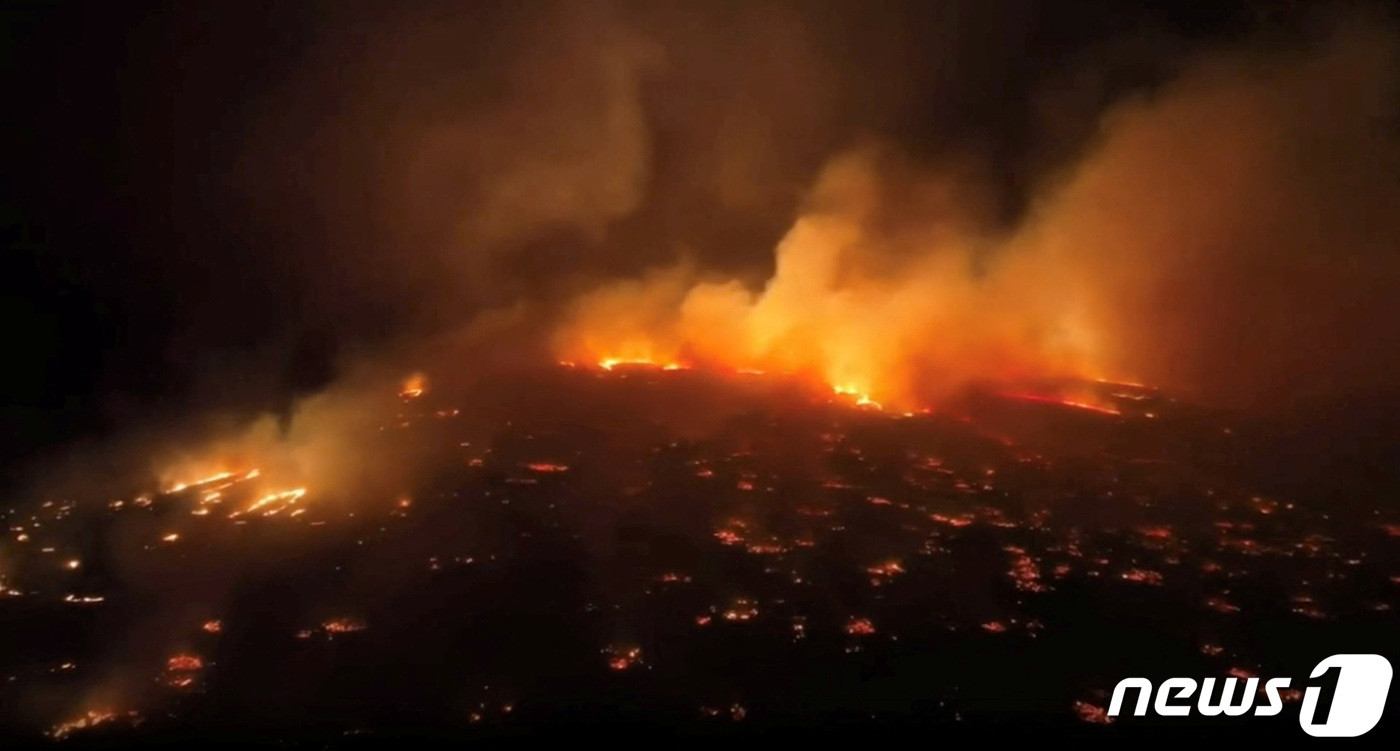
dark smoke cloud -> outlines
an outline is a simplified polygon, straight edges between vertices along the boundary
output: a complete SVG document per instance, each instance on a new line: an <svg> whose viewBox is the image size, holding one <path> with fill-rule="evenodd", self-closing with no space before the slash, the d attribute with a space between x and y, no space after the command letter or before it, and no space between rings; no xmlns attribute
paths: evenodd
<svg viewBox="0 0 1400 751"><path fill-rule="evenodd" d="M515 358L547 350L556 319L580 294L681 263L756 293L775 271L775 249L833 161L878 142L899 166L883 182L881 215L897 229L924 200L899 188L947 181L951 163L963 202L955 222L979 238L969 264L975 277L1059 236L1081 244L1050 278L1093 278L1083 304L1095 310L1114 366L1211 399L1269 401L1389 385L1394 362L1379 338L1391 322L1389 248L1393 247L1392 17L1369 6L1004 3L612 3L583 4L325 3L262 9L193 4L121 10L94 4L14 13L11 75L28 106L8 126L18 152L5 199L17 223L47 232L38 248L13 254L15 292L38 288L13 315L64 344L16 345L29 398L10 410L25 427L7 452L19 456L37 442L166 421L208 409L244 415L278 411L287 429L297 401L335 380L347 363L422 359L421 348L491 310L516 322L502 339ZM1095 213L1113 220L1082 235Z"/></svg>

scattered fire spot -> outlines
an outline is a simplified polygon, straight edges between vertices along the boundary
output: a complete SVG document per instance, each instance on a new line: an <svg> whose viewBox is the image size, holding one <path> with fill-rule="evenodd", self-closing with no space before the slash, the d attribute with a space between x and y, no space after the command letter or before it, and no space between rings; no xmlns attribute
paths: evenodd
<svg viewBox="0 0 1400 751"><path fill-rule="evenodd" d="M1077 716L1081 721L1092 724L1099 724L1104 725L1111 724L1115 719L1110 717L1104 707L1081 701L1074 702L1074 709Z"/></svg>
<svg viewBox="0 0 1400 751"><path fill-rule="evenodd" d="M853 618L848 623L845 631L849 634L859 636L865 636L874 634L876 630L871 620L867 618Z"/></svg>
<svg viewBox="0 0 1400 751"><path fill-rule="evenodd" d="M1136 568L1125 571L1121 574L1121 578L1125 581L1153 586L1162 586L1163 582L1163 576L1160 572L1149 570Z"/></svg>
<svg viewBox="0 0 1400 751"><path fill-rule="evenodd" d="M568 465L544 462L534 462L526 465L526 468L537 473L561 473L570 470Z"/></svg>
<svg viewBox="0 0 1400 751"><path fill-rule="evenodd" d="M348 618L330 620L322 624L322 628L326 633L331 635L357 632L365 630L368 627L362 622Z"/></svg>
<svg viewBox="0 0 1400 751"><path fill-rule="evenodd" d="M141 720L140 715L134 711L123 713L108 709L89 710L75 719L60 723L52 727L47 733L49 737L55 740L62 740L77 732L87 730L124 718L133 726L139 724Z"/></svg>
<svg viewBox="0 0 1400 751"><path fill-rule="evenodd" d="M642 663L641 655L642 651L640 647L630 646L613 646L604 650L608 657L608 667L615 671L626 671Z"/></svg>

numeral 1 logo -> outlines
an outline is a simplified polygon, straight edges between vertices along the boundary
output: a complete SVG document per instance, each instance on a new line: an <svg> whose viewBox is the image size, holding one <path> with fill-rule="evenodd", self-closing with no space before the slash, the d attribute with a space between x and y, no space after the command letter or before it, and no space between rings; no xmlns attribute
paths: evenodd
<svg viewBox="0 0 1400 751"><path fill-rule="evenodd" d="M1371 654L1337 654L1322 660L1313 669L1304 695L1299 721L1304 732L1314 737L1354 737L1364 734L1375 726L1383 714L1392 677L1392 666L1383 656Z"/></svg>

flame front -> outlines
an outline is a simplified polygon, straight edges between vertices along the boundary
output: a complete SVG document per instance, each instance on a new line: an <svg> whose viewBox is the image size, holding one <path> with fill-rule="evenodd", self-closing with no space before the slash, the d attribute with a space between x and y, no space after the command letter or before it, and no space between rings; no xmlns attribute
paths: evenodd
<svg viewBox="0 0 1400 751"><path fill-rule="evenodd" d="M1068 282L1058 277L1050 254L1020 251L999 256L943 219L893 233L878 229L887 190L871 157L859 154L832 163L818 182L810 203L817 208L799 217L775 250L775 273L758 293L738 281L702 280L685 265L599 288L577 300L555 340L557 356L566 361L595 363L608 370L626 362L672 368L703 365L738 371L781 372L815 380L859 405L904 410L925 407L953 389L974 380L1013 381L1042 378L1098 378L1096 342Z"/></svg>

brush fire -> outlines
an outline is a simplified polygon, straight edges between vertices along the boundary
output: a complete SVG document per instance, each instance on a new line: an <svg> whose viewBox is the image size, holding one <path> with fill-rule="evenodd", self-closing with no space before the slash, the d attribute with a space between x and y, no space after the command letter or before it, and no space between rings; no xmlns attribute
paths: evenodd
<svg viewBox="0 0 1400 751"><path fill-rule="evenodd" d="M184 3L157 13L74 4L24 4L14 15L17 118L13 200L4 201L5 319L41 344L15 344L0 512L0 738L68 747L208 743L317 747L550 735L613 741L638 728L676 736L897 740L918 729L949 743L1030 732L1035 740L1250 739L1253 743L1340 732L1357 704L1355 665L1311 675L1324 657L1394 656L1400 620L1400 356L1387 338L1399 327L1400 18L1380 3L1259 11L1255 4L948 3L555 3L433 7ZM1219 710L1206 687L1198 705L1140 698L1150 717L1119 710L1124 679L1167 687L1180 676L1294 681L1275 693L1284 718Z"/></svg>
<svg viewBox="0 0 1400 751"><path fill-rule="evenodd" d="M252 467L214 472L135 491L123 501L73 498L12 515L4 607L16 618L46 616L62 634L98 611L123 636L102 652L36 634L39 662L76 658L77 669L52 674L16 661L8 692L72 691L75 702L87 701L84 680L113 681L102 660L132 665L131 645L167 633L167 656L147 668L167 697L124 678L120 704L136 714L75 708L77 720L55 716L45 732L52 738L178 732L221 696L254 703L268 685L348 672L391 654L407 671L388 685L416 696L430 690L408 666L432 658L509 692L520 711L485 715L476 722L514 723L548 715L523 683L523 670L590 670L589 663L642 683L592 683L592 702L611 702L616 692L657 690L695 669L684 655L694 649L730 655L706 668L741 692L750 722L786 696L842 691L839 684L770 683L811 661L834 671L874 671L891 687L929 678L916 655L981 649L979 637L1053 655L1068 636L1093 645L1115 627L1063 609L1068 599L1093 598L1097 614L1151 611L1212 636L1208 650L1193 642L1181 648L1228 671L1244 659L1266 671L1272 656L1252 645L1256 612L1283 609L1267 627L1316 634L1346 628L1349 612L1371 623L1393 618L1400 562L1369 544L1389 544L1388 521L1369 539L1347 535L1328 509L1270 501L1229 473L1206 475L1169 448L1176 436L1231 446L1220 425L1147 387L1080 385L1107 401L1149 394L1160 417L985 390L911 417L813 391L801 378L633 362L611 368L547 367L526 389L549 395L550 409L513 411L486 446L466 439L465 422L436 416L454 408L441 391L415 397L413 411L393 412L394 389L385 389L386 423L360 437L370 446L407 441L419 446L411 505L402 490L379 498L330 497L301 488L281 489L277 476ZM1065 721L1106 724L1093 699L1112 686L1117 656L1085 646L1073 673L1103 676L1089 694L1067 700L1056 710ZM955 716L979 712L971 666L943 665L922 692ZM149 539L115 565L83 532L96 527L116 541L149 528ZM580 417L593 403L637 404L614 415L605 441ZM161 626L119 615L130 597L163 599ZM386 690L373 683L304 704L315 713L348 711L359 691ZM600 544L598 520L611 518L610 563L590 563L579 543ZM684 414L731 413L722 426L690 435ZM685 406L660 413L678 432L657 433L644 403ZM253 575L273 588L240 594L228 582ZM358 614L306 619L337 604L353 604ZM716 704L697 684L694 713ZM1294 582L1278 598L1262 582ZM468 646L444 655L444 639ZM619 644L618 630L640 637Z"/></svg>

